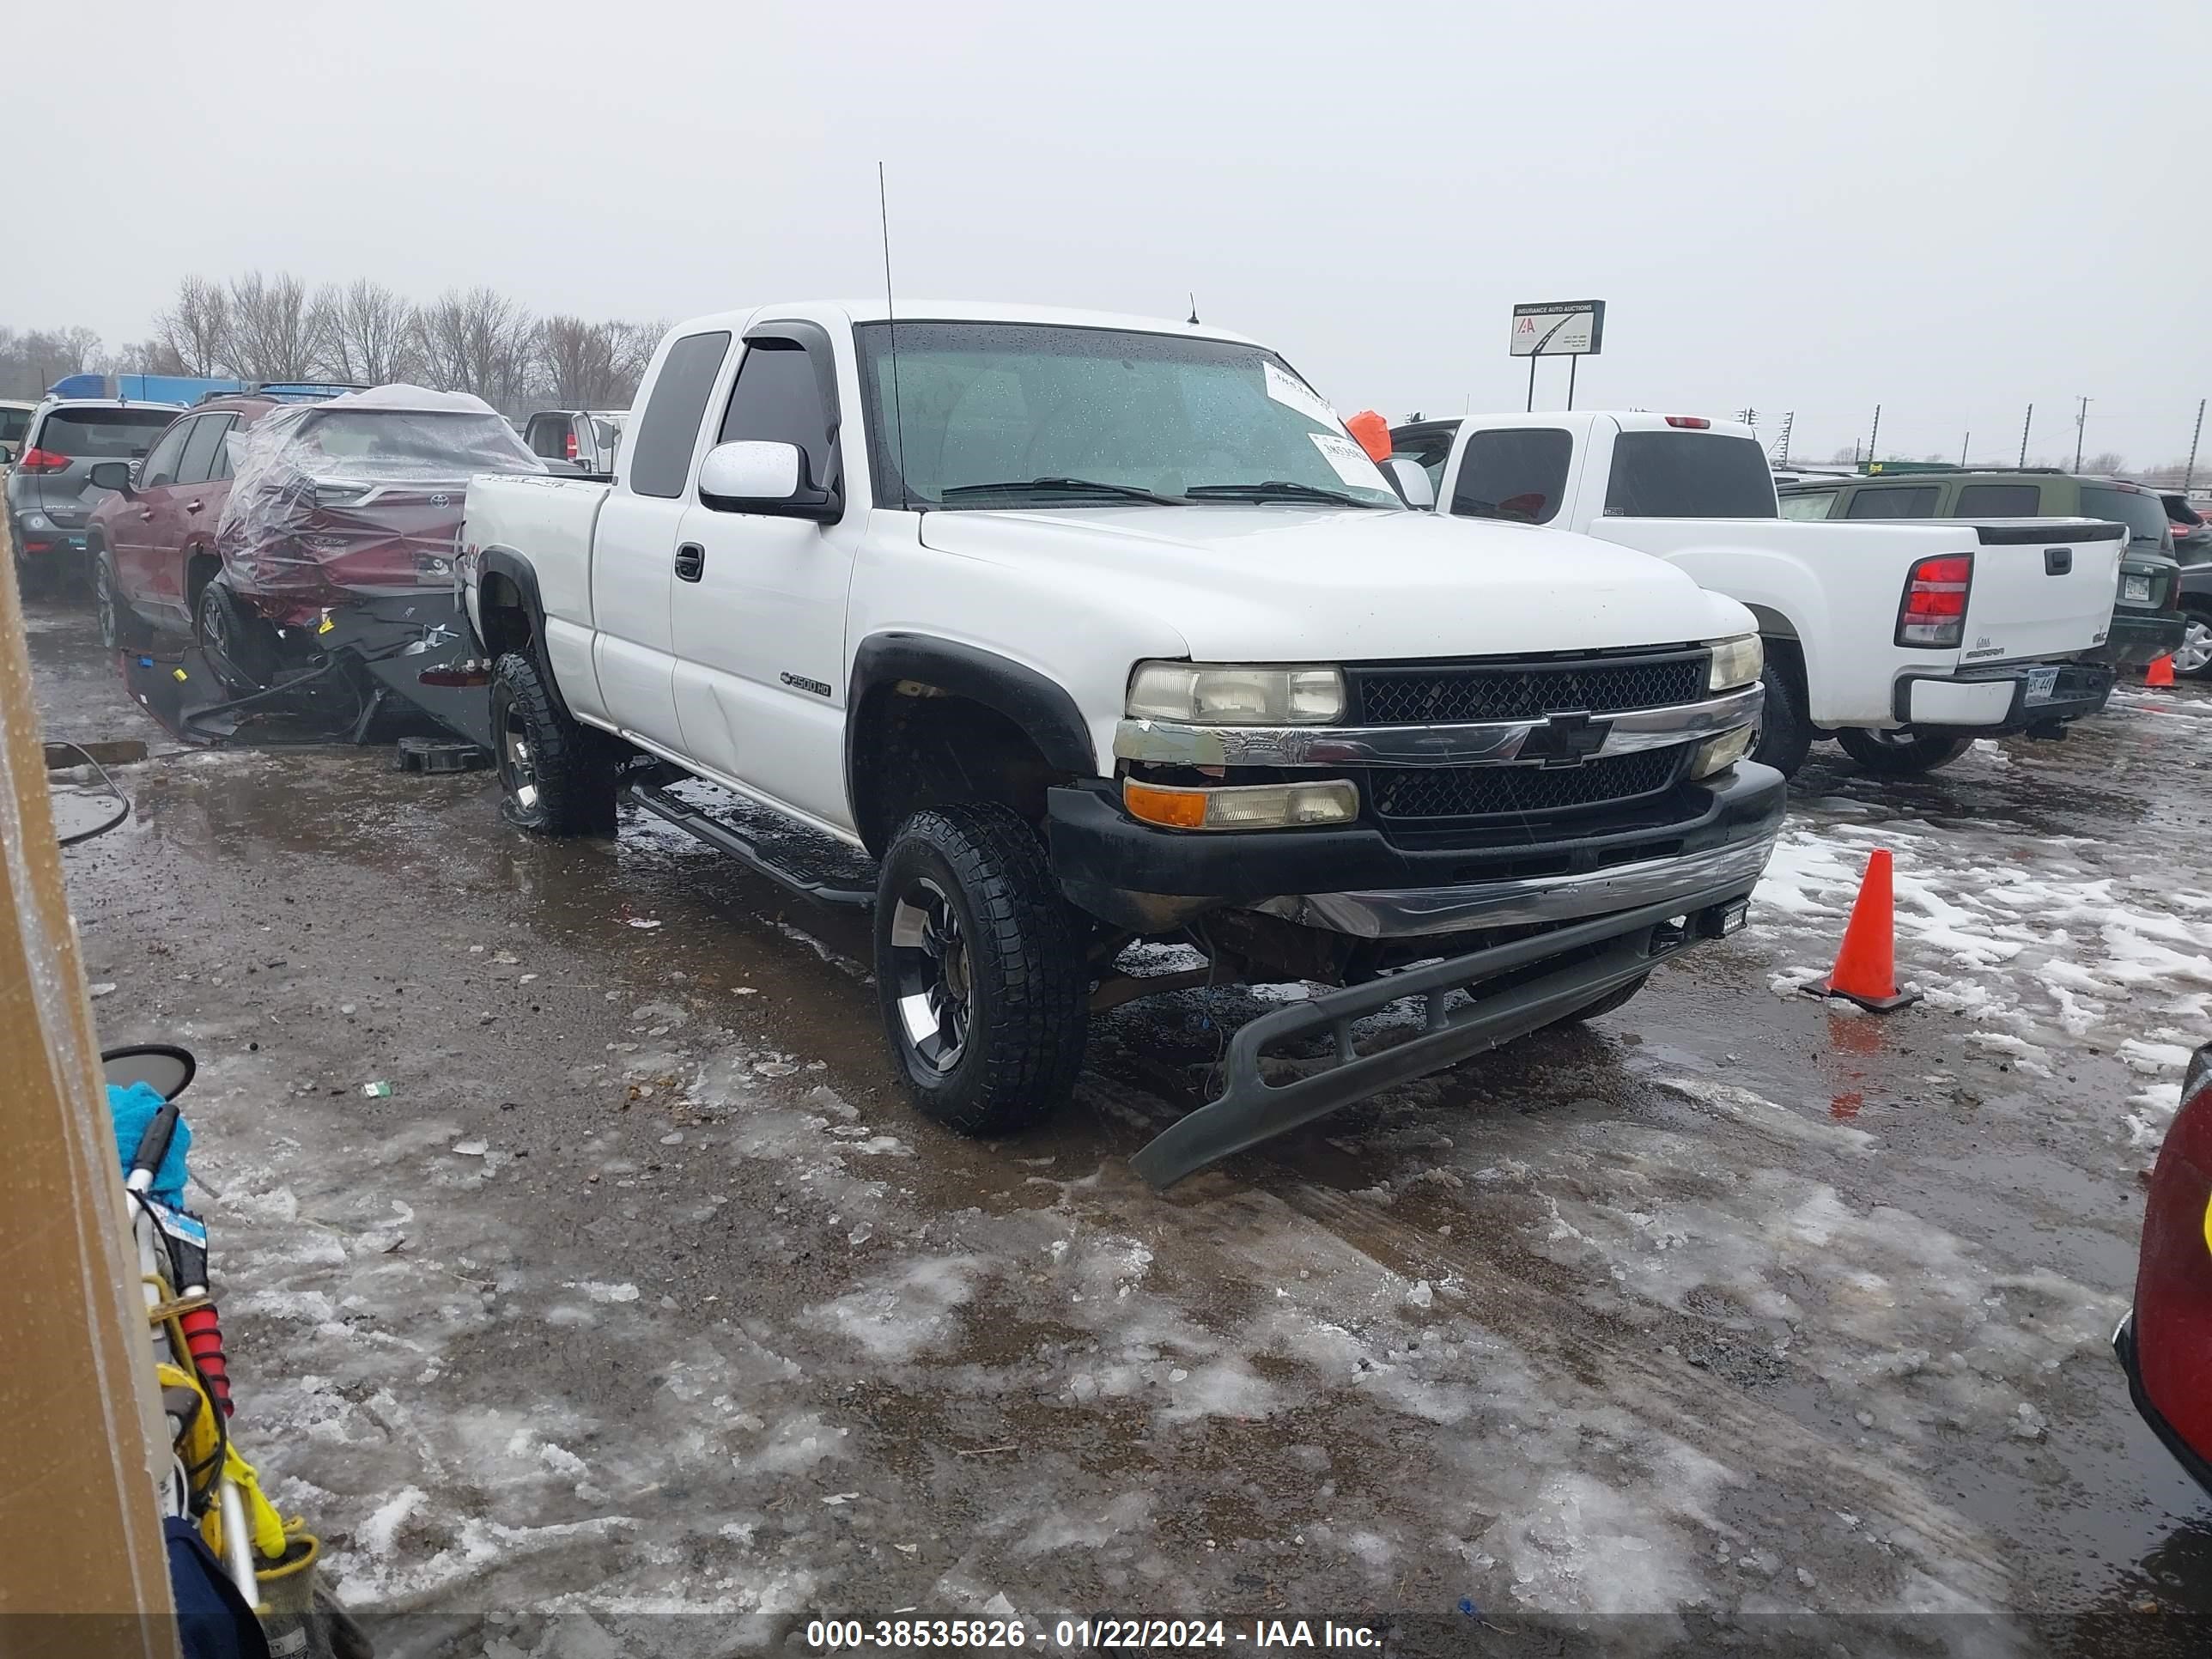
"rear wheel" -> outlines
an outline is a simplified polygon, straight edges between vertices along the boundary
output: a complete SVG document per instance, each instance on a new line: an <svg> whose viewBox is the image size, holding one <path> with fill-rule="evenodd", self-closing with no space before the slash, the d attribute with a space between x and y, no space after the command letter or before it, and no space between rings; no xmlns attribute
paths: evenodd
<svg viewBox="0 0 2212 1659"><path fill-rule="evenodd" d="M149 643L151 630L120 595L111 555L103 545L94 551L92 575L94 606L103 646L110 649L138 649Z"/></svg>
<svg viewBox="0 0 2212 1659"><path fill-rule="evenodd" d="M1071 1095L1083 1058L1087 1027L1088 969L1079 917L1061 895L1036 832L1012 811L996 805L953 804L917 812L901 826L883 861L876 912L875 950L879 1000L889 1040L908 1093L923 1114L964 1134L994 1135L1018 1131L1048 1117Z"/></svg>
<svg viewBox="0 0 2212 1659"><path fill-rule="evenodd" d="M495 665L490 692L496 769L503 795L502 815L518 827L550 837L610 833L616 828L617 789L612 748L600 734L579 724L559 702L535 661L522 653L509 652Z"/></svg>
<svg viewBox="0 0 2212 1659"><path fill-rule="evenodd" d="M1750 757L1755 763L1772 767L1788 778L1803 765L1813 738L1813 729L1807 717L1802 684L1789 651L1775 641L1769 641L1760 683L1764 690L1759 727Z"/></svg>
<svg viewBox="0 0 2212 1659"><path fill-rule="evenodd" d="M1950 762L1966 749L1967 738L1917 734L1911 727L1892 730L1845 728L1837 734L1843 748L1867 771L1890 775L1924 774Z"/></svg>
<svg viewBox="0 0 2212 1659"><path fill-rule="evenodd" d="M2184 637L2172 654L2173 670L2178 676L2196 679L2212 678L2212 613L2193 611L2186 613Z"/></svg>
<svg viewBox="0 0 2212 1659"><path fill-rule="evenodd" d="M258 617L248 614L223 584L210 581L203 587L194 610L194 641L219 684L235 697L264 689L275 676L277 660L274 641L263 637L269 625Z"/></svg>

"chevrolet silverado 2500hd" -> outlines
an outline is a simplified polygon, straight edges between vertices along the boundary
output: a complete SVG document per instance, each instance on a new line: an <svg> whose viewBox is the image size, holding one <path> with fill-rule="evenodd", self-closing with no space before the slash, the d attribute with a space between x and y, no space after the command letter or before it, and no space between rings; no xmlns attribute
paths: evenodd
<svg viewBox="0 0 2212 1659"><path fill-rule="evenodd" d="M1750 613L1662 561L1589 538L1410 512L1319 395L1274 352L1236 335L1172 323L1008 307L789 303L697 319L662 341L627 430L615 482L492 477L471 483L459 556L466 601L488 656L504 811L518 825L557 835L611 829L618 792L805 891L873 905L879 1000L900 1075L921 1110L964 1133L1006 1133L1050 1112L1073 1087L1090 1012L1192 977L1127 978L1114 963L1133 939L1195 944L1216 982L1297 979L1345 987L1251 1021L1231 1042L1222 1093L1155 1138L1135 1163L1157 1185L1399 1081L1541 1027L1620 1006L1658 963L1738 923L1779 827L1782 780L1743 758L1760 703L1759 640ZM735 796L749 821L808 827L872 859L872 883L825 893L725 813L675 798L702 781ZM1410 1039L1364 1051L1355 1021L1407 997L1423 1015ZM1320 1042L1321 1066L1287 1084L1262 1080L1263 1051Z"/></svg>
<svg viewBox="0 0 2212 1659"><path fill-rule="evenodd" d="M1815 524L1780 519L1772 476L1749 426L1636 410L1474 416L1395 428L1394 455L1423 465L1433 501L1451 514L1547 525L1648 551L1751 607L1765 638L1766 697L1755 757L1790 774L1817 736L1832 735L1870 772L1922 773L1955 757L1974 737L2060 735L2065 724L2103 708L2114 678L2109 664L2088 659L2110 629L2125 527L2085 520L2002 520L1949 523Z"/></svg>

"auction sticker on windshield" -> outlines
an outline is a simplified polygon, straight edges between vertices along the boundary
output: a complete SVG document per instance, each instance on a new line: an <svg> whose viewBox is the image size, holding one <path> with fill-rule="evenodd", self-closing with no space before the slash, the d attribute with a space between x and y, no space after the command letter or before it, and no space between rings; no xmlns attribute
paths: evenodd
<svg viewBox="0 0 2212 1659"><path fill-rule="evenodd" d="M1333 434L1311 433L1307 435L1338 477L1348 485L1385 490L1389 488L1374 463L1353 440Z"/></svg>
<svg viewBox="0 0 2212 1659"><path fill-rule="evenodd" d="M1270 361L1262 363L1267 396L1310 419L1335 429L1342 425L1334 409L1308 386Z"/></svg>

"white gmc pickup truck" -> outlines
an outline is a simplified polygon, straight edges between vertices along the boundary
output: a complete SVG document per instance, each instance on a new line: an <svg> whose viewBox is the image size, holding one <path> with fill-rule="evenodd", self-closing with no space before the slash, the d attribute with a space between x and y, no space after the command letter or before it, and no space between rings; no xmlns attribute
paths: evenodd
<svg viewBox="0 0 2212 1659"><path fill-rule="evenodd" d="M922 1111L968 1133L1011 1132L1054 1109L1073 1087L1091 1010L1190 983L1303 980L1343 987L1250 1021L1231 1042L1221 1094L1155 1138L1135 1164L1157 1185L1371 1093L1542 1027L1619 1007L1662 960L1738 926L1779 827L1781 778L1743 759L1761 701L1759 645L1750 613L1662 562L1592 539L1411 512L1320 398L1279 355L1236 335L1169 322L971 304L883 307L810 302L745 308L683 324L659 344L611 483L517 476L471 482L459 546L466 605L487 653L504 811L515 824L553 835L611 830L618 793L814 897L873 906L879 1001L901 1078ZM770 848L800 825L871 865L835 891ZM1194 944L1208 966L1150 979L1116 973L1116 958L1139 937ZM1354 1022L1408 997L1423 1014L1414 1036L1371 1048ZM1262 1079L1261 1055L1290 1046L1316 1063L1293 1082Z"/></svg>
<svg viewBox="0 0 2212 1659"><path fill-rule="evenodd" d="M1620 410L1474 416L1394 428L1392 469L1410 499L1462 516L1551 526L1653 553L1752 609L1765 640L1766 698L1754 758L1793 774L1815 737L1832 735L1869 771L1922 773L1955 757L1972 738L2021 732L2047 738L2104 706L2114 678L2108 665L2083 659L2107 637L2127 532L2124 526L2071 519L1823 524L1781 520L1771 473L1750 427L1699 417Z"/></svg>

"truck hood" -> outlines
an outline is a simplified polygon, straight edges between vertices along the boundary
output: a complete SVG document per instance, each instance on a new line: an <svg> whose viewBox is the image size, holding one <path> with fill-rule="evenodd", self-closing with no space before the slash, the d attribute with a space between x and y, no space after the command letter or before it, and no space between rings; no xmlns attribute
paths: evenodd
<svg viewBox="0 0 2212 1659"><path fill-rule="evenodd" d="M1032 511L934 511L923 515L920 538L928 548L977 561L1094 579L1092 608L1121 605L1173 623L1197 660L1361 660L1589 650L1694 641L1753 631L1752 615L1736 602L1702 590L1685 573L1652 556L1571 532L1403 511L1222 503Z"/></svg>

